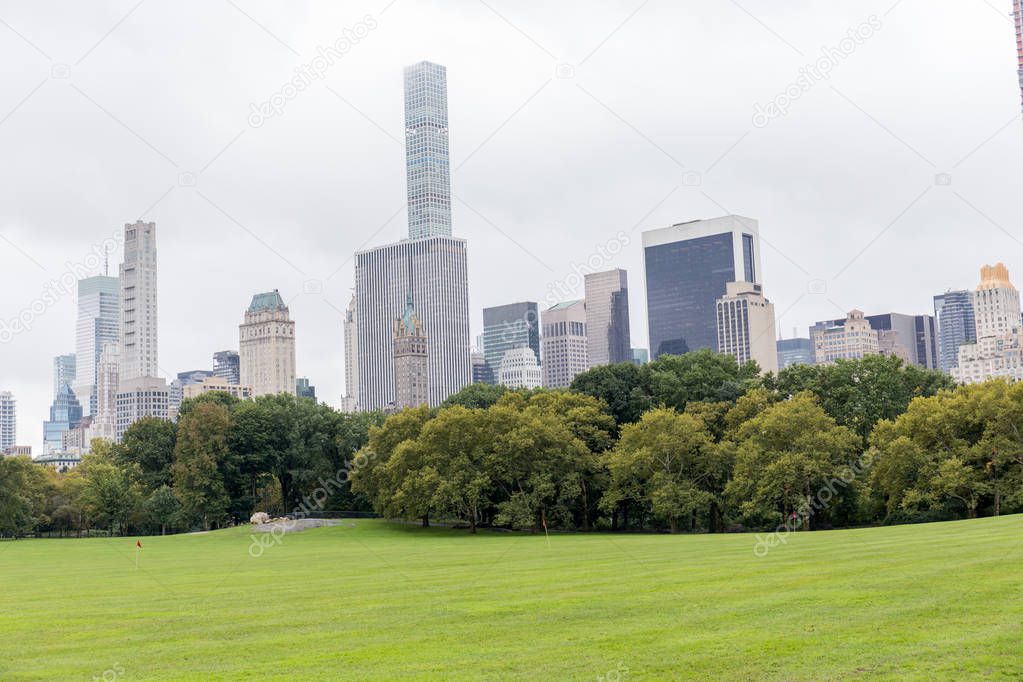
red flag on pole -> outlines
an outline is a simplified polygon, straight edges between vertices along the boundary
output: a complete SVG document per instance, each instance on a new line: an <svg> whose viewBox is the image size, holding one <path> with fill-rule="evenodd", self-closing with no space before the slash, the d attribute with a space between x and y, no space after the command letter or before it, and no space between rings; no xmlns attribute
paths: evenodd
<svg viewBox="0 0 1023 682"><path fill-rule="evenodd" d="M140 540L137 540L136 545L137 549L141 549L142 547Z"/></svg>
<svg viewBox="0 0 1023 682"><path fill-rule="evenodd" d="M541 524L544 530L547 531L547 526L546 521L544 517L542 517L541 522Z"/></svg>

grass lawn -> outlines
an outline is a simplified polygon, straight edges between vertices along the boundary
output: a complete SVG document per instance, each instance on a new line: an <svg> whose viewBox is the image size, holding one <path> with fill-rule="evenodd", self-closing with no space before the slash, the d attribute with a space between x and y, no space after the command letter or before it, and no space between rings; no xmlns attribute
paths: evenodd
<svg viewBox="0 0 1023 682"><path fill-rule="evenodd" d="M253 558L248 528L143 540L140 569L135 569L134 539L30 540L0 542L0 680L185 679L206 680L405 679L639 680L643 679L788 680L863 679L1023 679L1023 514L992 519L887 528L793 534L762 559L753 555L753 535L572 535L536 536L426 529L365 520L286 536Z"/></svg>

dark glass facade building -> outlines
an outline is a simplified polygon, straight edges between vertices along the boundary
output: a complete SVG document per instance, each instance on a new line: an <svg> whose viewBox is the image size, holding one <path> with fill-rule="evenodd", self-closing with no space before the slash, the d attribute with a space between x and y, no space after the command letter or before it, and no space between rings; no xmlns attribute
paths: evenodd
<svg viewBox="0 0 1023 682"><path fill-rule="evenodd" d="M495 383L501 361L507 351L514 348L529 347L540 362L540 339L538 306L536 302L520 302L483 309L484 324L482 337L483 351L487 368L486 375L490 383Z"/></svg>
<svg viewBox="0 0 1023 682"><path fill-rule="evenodd" d="M759 248L759 234L757 221L739 216L727 216L722 218L677 224L667 228L645 232L643 237L650 350L651 360L668 353L676 355L703 348L717 350L717 321L716 300L725 294L727 282L745 281L760 285Z"/></svg>
<svg viewBox="0 0 1023 682"><path fill-rule="evenodd" d="M945 372L949 372L958 365L958 353L960 345L976 342L977 336L973 292L966 290L950 291L934 297L934 320L936 333L938 356L938 368Z"/></svg>

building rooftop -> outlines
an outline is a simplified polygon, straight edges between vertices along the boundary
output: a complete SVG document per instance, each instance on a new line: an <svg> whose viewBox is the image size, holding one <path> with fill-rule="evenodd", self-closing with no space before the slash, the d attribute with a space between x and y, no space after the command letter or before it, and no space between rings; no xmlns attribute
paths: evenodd
<svg viewBox="0 0 1023 682"><path fill-rule="evenodd" d="M272 290L274 291L254 295L247 312L257 312L265 310L274 310L287 309L277 289Z"/></svg>

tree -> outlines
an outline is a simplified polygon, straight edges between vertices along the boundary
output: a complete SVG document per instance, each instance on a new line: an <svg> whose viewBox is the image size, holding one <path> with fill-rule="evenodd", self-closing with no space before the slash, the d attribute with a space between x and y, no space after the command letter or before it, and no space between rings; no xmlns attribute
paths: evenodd
<svg viewBox="0 0 1023 682"><path fill-rule="evenodd" d="M142 499L142 487L140 481L143 475L138 464L121 464L104 452L87 454L79 466L84 482L81 492L82 505L91 521L101 527L106 527L111 535L117 532L123 535L128 528L130 519L137 513Z"/></svg>
<svg viewBox="0 0 1023 682"><path fill-rule="evenodd" d="M834 516L838 508L848 508L853 498L851 483L855 478L851 472L860 448L859 438L847 428L838 425L823 409L811 393L805 392L771 406L740 426L736 435L736 460L732 478L725 492L749 522L776 524L797 519L807 531L817 522Z"/></svg>
<svg viewBox="0 0 1023 682"><path fill-rule="evenodd" d="M576 376L572 381L571 390L594 397L607 405L607 410L619 426L637 421L645 410L652 404L639 367L632 363L620 363L618 364L598 366Z"/></svg>
<svg viewBox="0 0 1023 682"><path fill-rule="evenodd" d="M0 537L22 537L33 529L41 520L45 502L45 490L46 478L42 470L27 457L9 457L0 456Z"/></svg>
<svg viewBox="0 0 1023 682"><path fill-rule="evenodd" d="M942 390L951 389L953 385L951 378L940 372L922 369L914 365L907 365L897 356L868 355L860 359L837 361L833 364L818 366L793 365L780 371L776 386L783 397L789 397L803 391L811 391L817 396L822 406L840 424L857 432L865 442L875 425L882 419L894 419L905 411L913 398L932 396Z"/></svg>
<svg viewBox="0 0 1023 682"><path fill-rule="evenodd" d="M174 463L172 468L175 493L181 504L181 516L187 525L199 524L205 531L226 520L230 501L224 483L221 467L229 455L229 441L232 422L228 409L214 402L197 404L179 424Z"/></svg>
<svg viewBox="0 0 1023 682"><path fill-rule="evenodd" d="M656 360L641 368L653 403L675 408L681 412L690 401L717 401L734 402L748 390L758 383L759 367L752 361L740 366L732 355L718 354L706 348L681 355L662 355Z"/></svg>
<svg viewBox="0 0 1023 682"><path fill-rule="evenodd" d="M458 405L471 409L485 409L496 403L508 390L505 386L480 383L476 383L468 385L449 397L443 402L442 406L447 407Z"/></svg>
<svg viewBox="0 0 1023 682"><path fill-rule="evenodd" d="M624 426L619 442L607 459L612 483L604 505L608 509L623 504L634 504L658 519L667 522L673 533L679 532L680 520L687 520L693 528L700 512L709 510L721 490L726 472L704 421L692 414L680 414L670 408L658 408L645 413L638 423Z"/></svg>
<svg viewBox="0 0 1023 682"><path fill-rule="evenodd" d="M230 413L240 403L240 399L231 394L226 391L207 391L195 397L183 399L178 409L178 418L179 420L190 412L196 405L206 403L215 403L227 408Z"/></svg>
<svg viewBox="0 0 1023 682"><path fill-rule="evenodd" d="M404 465L387 465L403 443L416 441L426 422L433 418L433 411L425 405L404 410L387 418L381 425L369 427L368 444L358 452L356 459L365 464L352 470L350 474L351 489L354 493L364 495L369 501L376 512L389 517L394 510L390 499L401 483ZM424 525L428 525L428 517L424 517Z"/></svg>
<svg viewBox="0 0 1023 682"><path fill-rule="evenodd" d="M153 417L144 417L128 427L125 431L120 444L113 447L113 455L115 463L124 466L138 465L141 472L141 482L143 490L148 493L163 485L169 485L172 481L171 467L174 461L175 444L177 427L175 423Z"/></svg>
<svg viewBox="0 0 1023 682"><path fill-rule="evenodd" d="M170 487L165 485L153 492L145 501L143 505L145 512L153 523L159 526L161 535L166 534L167 526L173 524L181 509L181 504Z"/></svg>

